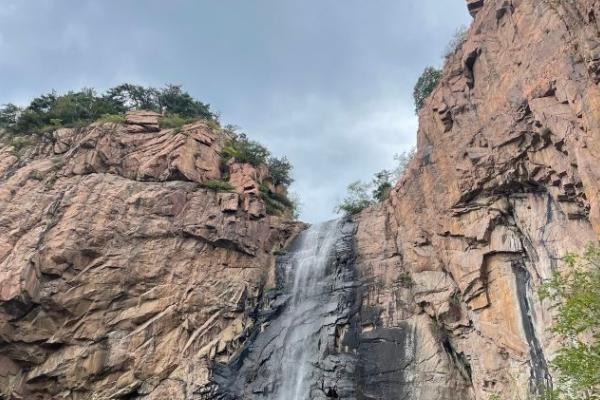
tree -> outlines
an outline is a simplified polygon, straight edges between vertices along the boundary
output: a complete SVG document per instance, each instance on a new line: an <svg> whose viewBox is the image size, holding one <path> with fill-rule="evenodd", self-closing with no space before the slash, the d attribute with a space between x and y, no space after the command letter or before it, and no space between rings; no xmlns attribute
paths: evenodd
<svg viewBox="0 0 600 400"><path fill-rule="evenodd" d="M388 197L390 192L393 187L392 177L393 173L389 171L384 169L374 175L373 183L374 189L372 193L373 198L379 202L384 201Z"/></svg>
<svg viewBox="0 0 600 400"><path fill-rule="evenodd" d="M293 167L285 156L280 158L274 157L270 157L267 164L270 176L272 180L274 185L283 185L287 186L289 185L294 181L291 177L291 172Z"/></svg>
<svg viewBox="0 0 600 400"><path fill-rule="evenodd" d="M270 154L269 150L258 142L248 139L245 133L241 133L229 132L231 138L224 147L222 151L222 156L225 161L232 158L241 163L248 163L257 166L262 164L266 164Z"/></svg>
<svg viewBox="0 0 600 400"><path fill-rule="evenodd" d="M21 109L17 106L11 103L3 105L0 109L0 127L4 127L9 128L15 125L18 119Z"/></svg>
<svg viewBox="0 0 600 400"><path fill-rule="evenodd" d="M214 115L210 110L210 106L199 101L194 100L188 93L182 90L180 85L175 85L169 84L158 93L158 103L161 111L166 114L176 114L185 118L194 118L213 119Z"/></svg>
<svg viewBox="0 0 600 400"><path fill-rule="evenodd" d="M437 85L441 77L442 71L433 67L429 66L423 72L419 78L414 88L413 94L415 105L415 111L418 112L422 107L426 99L433 91Z"/></svg>
<svg viewBox="0 0 600 400"><path fill-rule="evenodd" d="M104 96L106 101L120 108L121 112L125 112L132 109L142 109L154 111L160 111L159 100L158 102L159 92L155 89L150 87L145 89L143 86L125 83L117 86L108 90Z"/></svg>
<svg viewBox="0 0 600 400"><path fill-rule="evenodd" d="M367 207L373 204L373 201L369 193L370 185L359 181L355 181L348 185L346 197L336 206L335 211L337 214L341 213L353 215L358 213Z"/></svg>
<svg viewBox="0 0 600 400"><path fill-rule="evenodd" d="M556 272L548 282L543 285L540 291L540 299L551 299L556 305L557 316L551 330L562 338L562 345L552 363L559 375L557 388L551 392L554 399L573 400L595 400L600 399L600 248L595 246L589 246L581 256L570 253L565 256L565 260L568 270L563 274Z"/></svg>

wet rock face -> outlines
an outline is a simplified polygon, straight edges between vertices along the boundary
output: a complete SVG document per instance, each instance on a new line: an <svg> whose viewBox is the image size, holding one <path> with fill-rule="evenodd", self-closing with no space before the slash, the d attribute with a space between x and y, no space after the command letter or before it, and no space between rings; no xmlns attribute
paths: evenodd
<svg viewBox="0 0 600 400"><path fill-rule="evenodd" d="M29 399L106 399L110 398L179 399L197 398L209 382L211 360L227 360L240 346L254 322L249 313L257 307L265 286L274 281L272 250L282 247L302 226L279 218L252 215L243 202L252 195L237 187L234 193L218 193L201 188L198 183L220 176L219 150L223 139L201 122L186 126L180 132L168 131L133 133L125 125L103 124L77 130L64 129L56 132L55 141L18 153L0 145L0 398ZM138 124L151 125L147 120L135 120Z"/></svg>
<svg viewBox="0 0 600 400"><path fill-rule="evenodd" d="M565 252L582 249L589 242L597 241L600 230L599 189L600 132L598 56L600 2L591 0L561 1L484 1L467 1L475 19L465 42L447 61L440 84L421 110L417 154L401 183L391 192L390 200L361 214L357 220L356 275L364 287L359 310L364 325L366 315L376 315L380 322L369 323L364 329L386 336L389 330L410 331L406 370L412 374L403 386L415 398L440 399L487 399L493 394L524 398L552 381L548 365L558 346L548 329L553 319L549 304L541 303L536 292L542 281L565 266L561 259ZM377 392L373 398L386 398Z"/></svg>
<svg viewBox="0 0 600 400"><path fill-rule="evenodd" d="M330 222L311 227L296 238L286 255L279 257L277 265L277 287L265 295L264 302L256 315L255 330L239 355L228 364L215 364L213 380L215 387L210 399L262 399L295 400L340 398L349 399L357 398L356 387L357 350L359 345L355 304L356 296L353 268L353 242L354 224L345 220Z"/></svg>

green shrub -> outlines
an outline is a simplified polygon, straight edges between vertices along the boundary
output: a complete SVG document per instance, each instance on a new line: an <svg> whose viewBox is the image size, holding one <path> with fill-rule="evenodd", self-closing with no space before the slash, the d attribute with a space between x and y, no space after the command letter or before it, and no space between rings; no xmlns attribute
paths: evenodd
<svg viewBox="0 0 600 400"><path fill-rule="evenodd" d="M374 203L369 193L370 185L360 181L356 181L348 185L346 197L337 205L334 211L339 214L340 213L351 215L357 214Z"/></svg>
<svg viewBox="0 0 600 400"><path fill-rule="evenodd" d="M374 175L373 183L374 189L372 192L373 198L379 202L381 202L388 198L390 192L393 187L392 176L392 172L388 171L384 169Z"/></svg>
<svg viewBox="0 0 600 400"><path fill-rule="evenodd" d="M62 126L71 127L84 126L101 119L108 115L106 122L123 122L119 116L132 109L145 109L160 112L168 116L177 115L188 122L194 119L203 119L216 122L216 117L210 110L209 105L195 100L179 86L169 85L162 89L146 88L141 86L129 84L123 84L108 90L104 95L99 95L92 89L83 89L77 92L70 91L63 95L59 95L53 91L33 99L27 107L21 108L11 104L4 105L0 110L0 128L5 128L8 132L24 134L42 134Z"/></svg>
<svg viewBox="0 0 600 400"><path fill-rule="evenodd" d="M28 137L20 136L11 136L9 139L9 145L13 147L14 151L19 152L23 149L27 147L35 144L34 140Z"/></svg>
<svg viewBox="0 0 600 400"><path fill-rule="evenodd" d="M125 123L126 119L125 115L123 114L103 114L97 121L97 122L102 123L108 123L121 124Z"/></svg>
<svg viewBox="0 0 600 400"><path fill-rule="evenodd" d="M564 400L587 399L600 399L600 248L595 246L589 246L582 255L567 254L564 259L568 267L565 274L555 273L550 280L543 285L539 293L541 299L551 299L556 305L557 316L551 330L562 338L562 345L552 363L558 374L558 381L555 389L550 392L547 397Z"/></svg>
<svg viewBox="0 0 600 400"><path fill-rule="evenodd" d="M236 134L234 133L231 138L226 144L222 150L222 156L226 161L232 158L241 163L248 163L254 166L258 166L262 164L266 164L270 153L264 146L257 142L247 138L245 134Z"/></svg>
<svg viewBox="0 0 600 400"><path fill-rule="evenodd" d="M171 115L166 115L160 118L159 124L161 128L165 129L176 128L180 128L191 121L177 114L169 114Z"/></svg>
<svg viewBox="0 0 600 400"><path fill-rule="evenodd" d="M12 126L16 123L21 110L19 107L11 103L3 105L0 109L0 128L4 128Z"/></svg>
<svg viewBox="0 0 600 400"><path fill-rule="evenodd" d="M286 196L272 191L265 185L261 183L260 188L260 194L265 204L267 213L270 215L280 215L286 212L291 212L296 219L299 211L299 206L298 202Z"/></svg>
<svg viewBox="0 0 600 400"><path fill-rule="evenodd" d="M32 170L29 174L29 178L35 180L42 181L44 178L44 176L40 171L36 170Z"/></svg>
<svg viewBox="0 0 600 400"><path fill-rule="evenodd" d="M179 115L185 118L199 118L209 120L214 120L215 116L210 110L210 106L194 99L186 92L182 90L180 85L167 84L166 87L158 91L157 101L160 108L160 111L166 114L174 114Z"/></svg>
<svg viewBox="0 0 600 400"><path fill-rule="evenodd" d="M422 107L426 99L433 91L437 85L441 77L442 71L430 66L425 69L419 78L414 88L413 95L415 106L415 111L418 112Z"/></svg>
<svg viewBox="0 0 600 400"><path fill-rule="evenodd" d="M229 183L222 180L210 180L200 184L201 187L218 192L230 192L234 190L234 187L230 184Z"/></svg>
<svg viewBox="0 0 600 400"><path fill-rule="evenodd" d="M275 185L283 185L288 186L294 181L291 177L291 172L293 168L291 164L285 156L281 158L274 157L270 157L267 164L270 177Z"/></svg>

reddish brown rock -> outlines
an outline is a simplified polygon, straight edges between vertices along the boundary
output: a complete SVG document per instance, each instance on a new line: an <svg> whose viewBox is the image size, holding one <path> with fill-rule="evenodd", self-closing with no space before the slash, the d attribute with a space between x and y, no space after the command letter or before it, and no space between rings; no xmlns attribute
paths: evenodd
<svg viewBox="0 0 600 400"><path fill-rule="evenodd" d="M155 112L144 110L135 110L127 113L126 116L127 131L131 133L156 132L160 130L159 125L159 121L161 114Z"/></svg>
<svg viewBox="0 0 600 400"><path fill-rule="evenodd" d="M599 71L598 64L600 1L584 0L572 2L468 0L469 10L477 16L465 42L447 61L441 82L419 114L418 151L402 181L392 192L389 201L358 216L357 267L366 287L360 314L369 315L378 309L381 327L399 329L407 324L414 330L414 341L429 343L431 350L415 350L415 359L408 368L415 380L406 384L420 399L487 399L497 393L503 398L527 398L527 393L546 383L552 373L548 364L558 346L549 330L553 316L548 304L540 302L536 289L553 272L563 268L562 256L568 251L580 251L587 243L597 241L600 230L600 107ZM442 334L431 340L431 328ZM420 363L420 359L426 359L435 369Z"/></svg>
<svg viewBox="0 0 600 400"><path fill-rule="evenodd" d="M248 205L243 193L218 193L198 187L201 182L221 178L219 153L224 139L205 124L197 123L175 132L171 130L134 134L121 124L101 124L82 129L56 131L54 144L41 144L18 153L6 146L0 147L0 338L0 397L31 399L103 399L142 396L149 399L189 398L186 393L201 392L208 378L211 360L226 360L243 342L254 321L249 316L267 285L272 285L273 249L281 249L302 225L266 215L261 199L255 195Z"/></svg>

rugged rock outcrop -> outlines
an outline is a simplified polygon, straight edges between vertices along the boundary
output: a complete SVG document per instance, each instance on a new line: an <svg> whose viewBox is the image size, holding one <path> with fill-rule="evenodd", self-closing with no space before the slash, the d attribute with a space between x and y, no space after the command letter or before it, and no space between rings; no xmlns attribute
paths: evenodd
<svg viewBox="0 0 600 400"><path fill-rule="evenodd" d="M407 345L394 347L406 364L402 374L390 374L383 383L409 392L412 399L487 399L495 393L506 399L524 398L552 382L547 360L556 352L556 343L548 329L551 322L550 304L541 304L536 292L541 282L563 266L561 259L565 252L582 249L587 243L597 241L600 230L599 175L600 145L599 30L600 2L589 0L564 1L536 0L468 0L468 6L475 18L465 42L448 58L441 82L420 113L417 153L404 178L392 192L388 202L362 213L357 220L357 272L366 286L361 305L362 324L369 337L380 336L382 352L391 329L409 340ZM367 398L388 399L379 385L374 385Z"/></svg>
<svg viewBox="0 0 600 400"><path fill-rule="evenodd" d="M318 303L286 320L291 304L289 286L295 271L290 260L303 248L293 241L288 255L274 256L305 226L267 214L260 187L271 187L264 168L221 161L220 152L226 137L205 123L160 131L157 114L142 112L128 114L126 124L96 124L84 129L62 129L33 149L0 146L0 399L268 399L287 378L277 368L286 358L287 335L296 325L309 324L308 336L316 339L317 348L310 347L311 393L316 398L372 399L487 400L495 393L506 399L526 398L553 383L549 363L558 345L547 329L552 319L551 304L540 302L535 290L552 272L563 268L562 255L597 240L600 233L600 24L600 0L466 0L474 21L464 42L448 58L440 83L421 111L417 154L388 200L342 223L321 284L327 291L317 293ZM213 192L202 187L226 174L234 192ZM322 329L313 329L316 320L323 320Z"/></svg>
<svg viewBox="0 0 600 400"><path fill-rule="evenodd" d="M251 165L221 165L219 152L226 137L201 122L175 130L157 130L156 115L128 116L128 124L97 124L85 129L59 129L52 140L22 151L4 145L0 151L0 393L0 399L107 399L112 398L189 399L207 390L210 360L226 360L239 346L253 325L250 316L262 295L264 288L274 283L272 251L280 249L303 225L264 214L264 205L252 187L257 187L261 176ZM203 182L220 177L225 167L244 184L232 183L235 192L216 192L202 188Z"/></svg>

